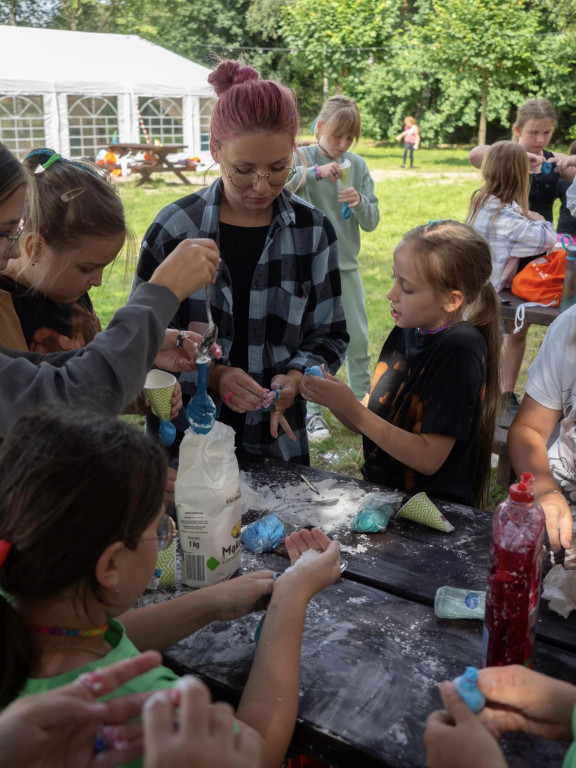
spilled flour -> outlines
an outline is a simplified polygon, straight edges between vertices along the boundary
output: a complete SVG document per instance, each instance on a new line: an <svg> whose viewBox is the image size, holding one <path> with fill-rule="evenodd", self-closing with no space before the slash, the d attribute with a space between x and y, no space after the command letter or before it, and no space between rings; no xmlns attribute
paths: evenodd
<svg viewBox="0 0 576 768"><path fill-rule="evenodd" d="M292 485L269 484L260 484L253 474L240 471L240 482L244 511L254 510L260 513L275 514L285 524L287 532L308 525L318 526L332 538L338 538L338 535L348 531L359 510L367 491L360 487L353 478L343 480L332 478L313 481L320 494L316 497L304 482ZM368 542L368 537L360 536L356 547L343 547L342 550L352 553L366 552L367 548L361 541ZM390 491L386 500L393 503L402 500L402 493Z"/></svg>

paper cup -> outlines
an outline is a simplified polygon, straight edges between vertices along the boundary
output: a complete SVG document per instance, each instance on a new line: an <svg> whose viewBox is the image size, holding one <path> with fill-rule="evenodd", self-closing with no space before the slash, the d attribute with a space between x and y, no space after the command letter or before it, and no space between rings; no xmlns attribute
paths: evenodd
<svg viewBox="0 0 576 768"><path fill-rule="evenodd" d="M340 167L341 177L340 179L344 188L349 187L349 180L350 174L351 164L349 160L345 160L338 166Z"/></svg>
<svg viewBox="0 0 576 768"><path fill-rule="evenodd" d="M157 369L153 369L148 374L144 386L144 391L151 404L152 412L162 421L170 420L171 400L176 382L176 378L170 373Z"/></svg>
<svg viewBox="0 0 576 768"><path fill-rule="evenodd" d="M454 530L454 527L445 517L431 501L424 492L420 492L407 501L397 514L397 518L405 518L417 523L431 527L444 532L450 532Z"/></svg>

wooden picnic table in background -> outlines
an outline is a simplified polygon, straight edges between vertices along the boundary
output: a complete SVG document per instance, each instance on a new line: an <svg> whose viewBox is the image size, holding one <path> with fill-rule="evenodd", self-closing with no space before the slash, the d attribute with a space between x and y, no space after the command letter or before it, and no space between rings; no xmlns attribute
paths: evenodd
<svg viewBox="0 0 576 768"><path fill-rule="evenodd" d="M150 161L140 162L130 167L131 173L138 173L142 176L135 186L140 186L156 172L173 172L185 185L191 185L191 183L182 172L181 168L169 161L167 156L186 148L186 145L176 144L165 144L161 145L134 143L115 143L107 145L107 149L120 157L130 153L142 152L151 157ZM188 166L188 170L195 170L195 166Z"/></svg>
<svg viewBox="0 0 576 768"><path fill-rule="evenodd" d="M349 527L366 493L378 491L400 505L408 495L363 481L268 458L240 457L242 491L245 502L244 525L274 512L289 525L318 524L341 543L341 553L349 565L341 580L315 596L308 609L302 647L300 707L291 748L338 768L425 768L425 754L422 739L427 714L442 706L436 684L461 674L467 665L480 666L482 654L482 625L481 621L437 619L433 607L435 590L443 585L481 590L486 589L492 514L461 505L438 501L437 506L456 528L448 534L402 519L393 519L384 534L358 535ZM167 650L164 661L181 674L191 673L203 678L217 698L237 704L251 665L255 649L254 634L263 613L256 613L234 622L215 622ZM542 601L538 623L534 662L535 669L561 679L576 681L576 618L562 619ZM501 742L511 768L560 768L567 746L523 734L509 734ZM289 563L279 547L272 553L257 555L242 548L242 572L263 569L284 570ZM169 587L166 593L147 593L146 602L169 598ZM303 473L319 489L315 495L302 480Z"/></svg>

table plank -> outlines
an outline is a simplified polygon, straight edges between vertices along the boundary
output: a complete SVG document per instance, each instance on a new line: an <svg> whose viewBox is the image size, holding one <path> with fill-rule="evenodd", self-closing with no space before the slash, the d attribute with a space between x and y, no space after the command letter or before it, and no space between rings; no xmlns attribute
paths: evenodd
<svg viewBox="0 0 576 768"><path fill-rule="evenodd" d="M295 750L314 756L338 768L361 765L370 768L424 768L425 756L422 738L426 716L441 705L436 685L442 680L454 678L469 664L479 664L481 655L481 626L479 622L440 621L429 607L344 579L315 596L308 609L303 639L299 718L292 745ZM191 672L203 678L215 692L236 704L246 680L254 654L254 633L262 614L258 613L230 623L216 622L167 650L166 659L178 672ZM514 736L505 740L504 747L512 766L560 766L566 746L524 736ZM567 679L576 679L576 655L538 644L535 660L537 670ZM267 555L244 559L243 568L280 567L282 562L277 556Z"/></svg>
<svg viewBox="0 0 576 768"><path fill-rule="evenodd" d="M560 307L525 307L525 322L546 326L549 326L560 313ZM526 303L526 300L518 297L511 293L511 291L505 290L498 293L500 301L500 312L503 319L514 321L515 314L517 307L521 304Z"/></svg>
<svg viewBox="0 0 576 768"><path fill-rule="evenodd" d="M252 496L245 492L247 508L242 523L249 523L273 511L288 522L319 524L331 537L340 540L342 556L349 562L345 579L354 580L432 607L436 590L443 585L480 590L486 589L491 537L492 514L485 511L437 500L436 504L456 529L448 534L401 519L393 519L385 534L355 534L349 528L365 494L375 490L389 494L390 500L401 503L408 495L352 478L270 459L251 459L244 456L241 461L243 489L248 486L260 492ZM549 609L547 601L541 600L536 636L555 646L576 652L576 616L573 612L566 620ZM314 495L302 481L301 474L309 476L322 492L320 498L339 498L336 506L317 506Z"/></svg>

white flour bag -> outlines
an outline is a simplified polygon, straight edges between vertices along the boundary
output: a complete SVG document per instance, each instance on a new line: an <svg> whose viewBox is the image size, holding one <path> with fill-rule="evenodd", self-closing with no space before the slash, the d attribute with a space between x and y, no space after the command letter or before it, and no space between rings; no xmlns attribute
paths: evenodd
<svg viewBox="0 0 576 768"><path fill-rule="evenodd" d="M197 434L188 428L180 447L179 467L175 487L175 499L178 519L180 544L182 552L182 582L193 587L208 586L229 578L240 566L241 545L240 541L242 504L241 499L238 463L234 451L234 432L231 427L216 421L211 431L206 434Z"/></svg>

